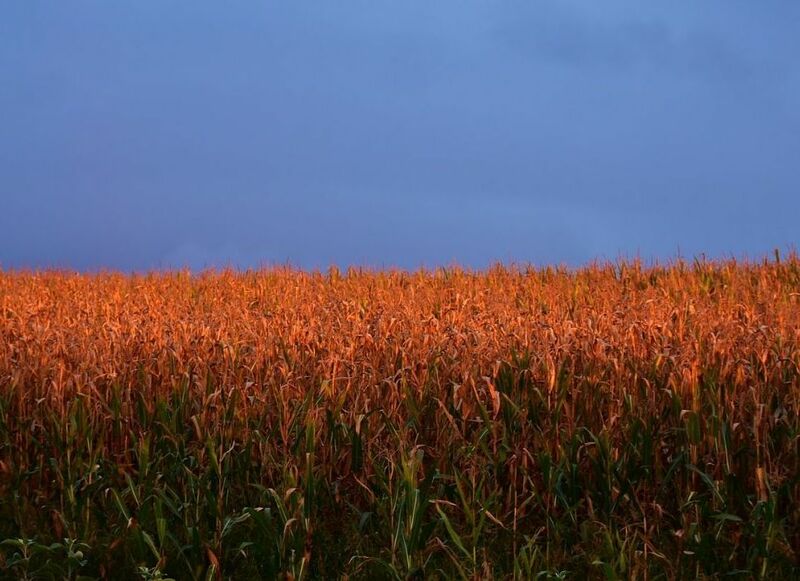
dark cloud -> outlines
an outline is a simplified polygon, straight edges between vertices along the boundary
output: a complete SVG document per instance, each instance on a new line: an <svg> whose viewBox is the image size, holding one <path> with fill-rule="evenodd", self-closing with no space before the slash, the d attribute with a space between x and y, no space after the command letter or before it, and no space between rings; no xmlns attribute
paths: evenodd
<svg viewBox="0 0 800 581"><path fill-rule="evenodd" d="M630 75L656 71L681 77L694 76L712 80L729 79L738 83L759 72L756 64L747 50L739 50L728 34L724 36L706 22L694 23L679 6L669 19L652 14L642 14L638 11L613 11L614 3L610 3L612 18L607 14L598 15L577 6L566 3L539 5L533 3L524 5L514 18L501 21L494 32L497 42L506 44L524 58L548 60L560 65L588 69L595 69L602 73Z"/></svg>

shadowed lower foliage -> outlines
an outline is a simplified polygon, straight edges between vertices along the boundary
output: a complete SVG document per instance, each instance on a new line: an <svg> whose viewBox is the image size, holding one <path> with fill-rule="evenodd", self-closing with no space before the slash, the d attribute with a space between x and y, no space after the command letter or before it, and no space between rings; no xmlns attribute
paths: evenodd
<svg viewBox="0 0 800 581"><path fill-rule="evenodd" d="M454 269L415 273L358 271L313 273L285 270L134 275L0 272L0 540L0 576L6 578L135 579L468 578L788 578L800 575L800 419L800 260L794 255L760 263L697 262L646 267L636 262L593 266L579 270L495 268L480 273Z"/></svg>

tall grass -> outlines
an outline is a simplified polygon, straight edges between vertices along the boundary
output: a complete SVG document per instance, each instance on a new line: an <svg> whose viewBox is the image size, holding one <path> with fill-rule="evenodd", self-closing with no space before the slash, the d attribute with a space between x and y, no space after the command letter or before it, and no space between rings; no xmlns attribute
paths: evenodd
<svg viewBox="0 0 800 581"><path fill-rule="evenodd" d="M481 273L449 268L430 272L296 271L80 275L64 272L0 272L0 540L0 575L6 578L272 579L349 578L589 578L800 577L800 259L794 256L764 262L705 261L646 267L638 262L598 265L578 270L493 268Z"/></svg>

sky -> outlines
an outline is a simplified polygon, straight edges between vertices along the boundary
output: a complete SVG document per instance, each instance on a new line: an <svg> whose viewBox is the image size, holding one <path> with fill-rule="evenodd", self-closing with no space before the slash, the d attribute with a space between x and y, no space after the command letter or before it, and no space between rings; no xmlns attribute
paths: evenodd
<svg viewBox="0 0 800 581"><path fill-rule="evenodd" d="M622 257L667 260L680 256L759 257L796 246L800 231L800 2L707 1L703 2L456 0L271 1L139 0L134 2L7 0L0 8L0 268L66 268L79 270L251 267L286 264L309 269L343 266L419 268L455 264L479 269L496 262L577 265Z"/></svg>

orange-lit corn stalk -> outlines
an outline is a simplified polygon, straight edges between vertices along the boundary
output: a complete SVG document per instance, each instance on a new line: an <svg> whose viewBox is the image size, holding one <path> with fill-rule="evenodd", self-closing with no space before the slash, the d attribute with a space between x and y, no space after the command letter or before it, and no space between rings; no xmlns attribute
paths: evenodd
<svg viewBox="0 0 800 581"><path fill-rule="evenodd" d="M284 269L249 272L168 272L142 275L0 272L0 538L6 539L1 558L8 575L107 576L120 569L148 578L377 576L505 577L558 576L682 577L746 571L761 576L797 574L800 542L800 260L792 255L783 261L678 263L648 267L636 262L567 269L492 268L482 273L450 268L418 273L359 271L312 273Z"/></svg>

